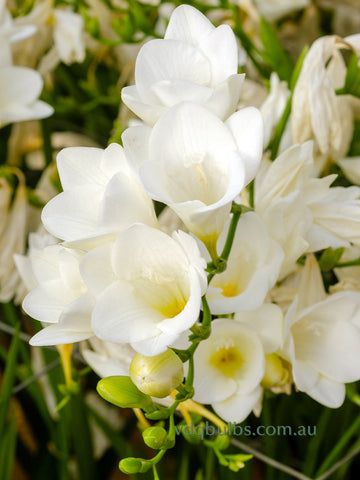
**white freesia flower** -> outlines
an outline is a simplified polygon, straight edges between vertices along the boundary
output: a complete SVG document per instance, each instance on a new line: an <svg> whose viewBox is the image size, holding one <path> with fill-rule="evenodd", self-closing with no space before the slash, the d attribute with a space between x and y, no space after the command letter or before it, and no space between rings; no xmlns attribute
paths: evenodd
<svg viewBox="0 0 360 480"><path fill-rule="evenodd" d="M106 244L94 249L85 256L81 269L83 276L91 291L96 295L97 299L92 318L92 327L97 337L104 340L119 343L129 343L138 352L144 355L151 356L162 352L178 338L180 334L191 327L196 321L199 315L201 298L206 289L205 260L201 258L195 240L183 232L173 234L173 238L158 230L145 225L137 224L120 233L113 247Z"/></svg>
<svg viewBox="0 0 360 480"><path fill-rule="evenodd" d="M224 124L220 119L200 105L189 103L181 103L165 113L153 128L146 126L133 127L126 130L123 135L125 149L134 162L140 165L140 176L147 191L152 198L167 204L178 214L188 229L205 242L211 241L219 235L229 214L232 201L255 175L261 158L263 128L261 115L257 109L250 107L234 113Z"/></svg>
<svg viewBox="0 0 360 480"><path fill-rule="evenodd" d="M255 310L261 306L269 290L276 282L284 256L283 252L278 243L271 238L261 218L255 212L249 212L241 216L239 221L225 272L215 275L208 289L207 298L210 309L214 314L224 314L242 311ZM225 244L228 226L222 233L218 240L217 251L221 252Z"/></svg>
<svg viewBox="0 0 360 480"><path fill-rule="evenodd" d="M43 81L39 73L33 70L24 67L9 66L5 67L0 67L0 128L10 123L29 120L45 118L53 114L53 108L49 105L39 100L38 99L43 87Z"/></svg>
<svg viewBox="0 0 360 480"><path fill-rule="evenodd" d="M112 144L104 150L98 148L84 147L73 147L62 149L57 158L57 163L62 186L64 191L51 200L45 207L42 214L42 220L47 230L52 234L57 237L86 248L97 244L96 237L112 236L136 222L141 222L157 227L157 222L151 199L145 193L138 179L137 175L130 166L121 147L116 144Z"/></svg>
<svg viewBox="0 0 360 480"><path fill-rule="evenodd" d="M260 108L260 111L264 120L264 147L267 147L275 131L276 126L280 120L285 108L288 98L291 95L286 82L280 80L276 73L272 72L270 79L270 91L268 96ZM287 135L284 133L281 144L280 152L284 150L283 142ZM289 122L286 127L289 128Z"/></svg>
<svg viewBox="0 0 360 480"><path fill-rule="evenodd" d="M85 47L83 38L84 32L84 23L83 18L81 15L70 10L54 9L54 30L53 34L55 47L61 61L67 64L78 62L80 63L84 61L85 57Z"/></svg>
<svg viewBox="0 0 360 480"><path fill-rule="evenodd" d="M92 296L88 293L87 288L80 274L79 267L80 260L84 254L66 248L58 244L46 246L43 250L30 252L29 258L33 275L38 285L23 300L23 308L27 314L40 321L51 325L46 327L40 331L30 340L30 344L36 346L65 344L87 339L93 335L91 327L91 314L94 302Z"/></svg>
<svg viewBox="0 0 360 480"><path fill-rule="evenodd" d="M343 403L345 396L345 388L344 383L353 382L360 379L360 359L359 355L360 343L360 293L350 291L337 293L324 299L325 293L321 284L321 278L316 261L310 259L310 264L305 269L305 279L299 289L299 295L290 307L286 315L284 331L285 342L282 354L292 365L292 371L294 382L298 389L306 393L320 403L326 406L334 408L338 407ZM315 277L312 282L311 289L308 282L310 277Z"/></svg>
<svg viewBox="0 0 360 480"><path fill-rule="evenodd" d="M35 33L36 29L35 25L18 25L13 20L9 12L6 7L6 0L0 0L0 66L8 66L12 64L11 44L24 40Z"/></svg>
<svg viewBox="0 0 360 480"><path fill-rule="evenodd" d="M330 187L337 176L333 175L318 179L312 177L313 166L312 143L308 142L302 145L296 145L288 149L283 153L272 163L263 163L255 183L255 203L256 211L263 219L271 235L279 242L285 253L285 258L281 273L281 278L294 269L296 259L305 252L313 252L329 247L337 248L341 246L349 246L351 242L360 245L360 189L356 187Z"/></svg>
<svg viewBox="0 0 360 480"><path fill-rule="evenodd" d="M262 394L260 383L263 377L265 363L263 346L257 334L245 324L235 320L225 319L217 319L212 322L212 331L210 337L200 343L194 355L194 385L195 391L194 400L207 404L211 404L214 410L226 421L241 422L246 418L260 399Z"/></svg>
<svg viewBox="0 0 360 480"><path fill-rule="evenodd" d="M352 137L353 127L353 112L351 106L351 99L345 96L337 96L334 90L343 87L346 73L346 66L339 50L341 48L349 48L349 44L337 36L326 36L318 39L314 42L306 56L293 94L291 123L293 140L300 143L310 139L314 139L316 148L321 154L325 154L334 158L340 158L346 155Z"/></svg>
<svg viewBox="0 0 360 480"><path fill-rule="evenodd" d="M263 16L269 21L274 22L283 17L295 11L302 9L306 7L310 4L310 0L254 0L256 5Z"/></svg>
<svg viewBox="0 0 360 480"><path fill-rule="evenodd" d="M235 37L229 25L221 25L216 29L207 18L194 8L188 5L181 5L172 13L164 39L151 40L142 47L137 58L135 70L135 77L136 85L123 88L122 93L122 99L128 107L148 124L153 125L168 108L182 101L192 101L203 105L224 120L236 109L244 76L237 74L238 62L238 49Z"/></svg>

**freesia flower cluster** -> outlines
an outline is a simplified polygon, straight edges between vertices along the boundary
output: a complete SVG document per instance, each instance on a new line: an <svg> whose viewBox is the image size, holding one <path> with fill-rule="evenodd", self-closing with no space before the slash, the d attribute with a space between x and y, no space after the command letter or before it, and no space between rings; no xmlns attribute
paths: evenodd
<svg viewBox="0 0 360 480"><path fill-rule="evenodd" d="M348 88L348 67L341 52L345 50L354 56L353 69L359 68L360 35L347 37L327 36L319 38L303 56L289 85L272 72L269 93L260 105L246 90L251 88L244 74L239 74L239 46L230 25L215 27L204 15L187 4L174 9L163 39L151 39L141 47L135 62L135 84L122 89L122 101L141 119L123 132L121 145L112 142L107 148L67 147L57 155L57 166L63 191L50 200L42 211L42 221L49 235L31 235L28 256L16 256L17 268L31 289L23 301L23 310L45 326L29 342L34 346L60 345L80 342L83 357L101 377L131 377L131 387L139 393L138 404L151 418L160 419L166 408L189 412L200 412L198 404L209 405L222 421L242 423L252 411L259 416L267 392L296 395L299 390L327 407L338 408L345 400L345 384L360 380L360 290L356 262L360 255L360 186L333 186L337 176L329 172L329 161L337 162L354 183L359 183L358 160L346 157L353 135L353 127L360 101ZM324 272L335 271L331 284L324 282ZM32 108L46 108L29 97ZM300 9L307 2L297 2Z"/></svg>

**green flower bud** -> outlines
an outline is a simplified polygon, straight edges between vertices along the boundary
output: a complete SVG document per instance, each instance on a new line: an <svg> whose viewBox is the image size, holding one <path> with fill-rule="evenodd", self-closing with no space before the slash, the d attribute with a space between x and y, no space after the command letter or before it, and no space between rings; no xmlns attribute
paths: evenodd
<svg viewBox="0 0 360 480"><path fill-rule="evenodd" d="M147 357L140 354L135 355L130 365L130 376L135 385L139 388L140 391L148 395L158 398L162 398L167 396L177 387L181 384L184 376L183 364L177 355L172 350L168 349L167 351L158 355L151 357Z"/></svg>
<svg viewBox="0 0 360 480"><path fill-rule="evenodd" d="M134 384L128 376L112 376L104 378L98 382L97 387L98 392L104 399L113 404L122 408L141 408L146 411L152 411L156 408L150 397L139 390Z"/></svg>
<svg viewBox="0 0 360 480"><path fill-rule="evenodd" d="M142 436L143 434L144 443L148 446L153 449L160 449L165 445L167 438L167 434L166 430L162 427L158 426L153 426L155 427L150 427L143 431Z"/></svg>
<svg viewBox="0 0 360 480"><path fill-rule="evenodd" d="M134 474L140 472L142 466L142 462L141 459L136 458L132 457L127 457L129 458L122 459L119 464L119 468L123 473L128 474Z"/></svg>

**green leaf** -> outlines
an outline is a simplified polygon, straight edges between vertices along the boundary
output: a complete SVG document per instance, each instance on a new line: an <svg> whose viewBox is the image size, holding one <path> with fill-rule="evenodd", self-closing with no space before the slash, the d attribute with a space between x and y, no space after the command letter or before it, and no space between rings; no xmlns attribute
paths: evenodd
<svg viewBox="0 0 360 480"><path fill-rule="evenodd" d="M342 255L344 251L344 248L342 247L335 249L333 249L330 247L323 251L323 252L318 262L320 268L323 272L327 272L334 268L335 266L338 262Z"/></svg>
<svg viewBox="0 0 360 480"><path fill-rule="evenodd" d="M345 80L345 84L343 88L337 90L335 94L341 95L345 94L349 94L354 96L360 99L360 67L359 69L357 54L353 53L348 66Z"/></svg>
<svg viewBox="0 0 360 480"><path fill-rule="evenodd" d="M15 452L16 442L16 418L14 414L11 419L7 422L4 430L4 434L2 435L0 445L0 478L3 480L10 480L11 478L13 468Z"/></svg>
<svg viewBox="0 0 360 480"><path fill-rule="evenodd" d="M4 426L5 428L6 419L13 387L14 383L17 358L19 348L20 340L19 334L20 332L20 322L15 327L15 332L11 344L8 356L2 384L2 388L0 394L0 438L3 438L5 431Z"/></svg>
<svg viewBox="0 0 360 480"><path fill-rule="evenodd" d="M285 80L289 83L291 78L294 66L293 62L288 52L284 49L271 25L263 18L261 18L260 25L260 35L264 50L262 53L263 60L276 72L281 80Z"/></svg>

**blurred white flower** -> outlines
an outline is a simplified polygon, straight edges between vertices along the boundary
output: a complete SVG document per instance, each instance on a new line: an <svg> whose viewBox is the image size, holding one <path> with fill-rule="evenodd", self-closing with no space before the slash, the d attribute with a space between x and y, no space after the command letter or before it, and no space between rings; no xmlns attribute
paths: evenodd
<svg viewBox="0 0 360 480"><path fill-rule="evenodd" d="M17 25L16 20L15 23L6 7L6 0L0 0L0 66L8 66L12 64L11 44L24 40L35 33L36 29L35 25Z"/></svg>
<svg viewBox="0 0 360 480"><path fill-rule="evenodd" d="M199 317L201 298L206 289L205 260L201 258L195 240L183 232L173 234L173 238L158 230L138 223L121 232L113 245L105 244L89 252L84 258L81 268L82 274L90 290L96 297L96 303L92 317L92 327L97 337L103 340L118 343L129 343L138 352L144 355L151 356L162 352L178 338L180 334L191 327Z"/></svg>
<svg viewBox="0 0 360 480"><path fill-rule="evenodd" d="M85 58L85 47L83 38L84 32L84 21L81 15L70 10L54 9L54 28L53 35L55 47L59 56L60 60L66 64L70 64L76 62L82 63Z"/></svg>
<svg viewBox="0 0 360 480"><path fill-rule="evenodd" d="M191 101L201 104L221 118L225 119L234 112L237 106L244 75L237 74L238 64L238 49L235 37L229 25L221 25L216 29L207 18L194 8L188 5L180 5L172 14L165 34L165 38L152 40L145 44L140 51L137 58L135 70L135 79L136 85L123 88L122 93L122 98L124 102L130 109L147 123L153 125L168 108L182 101Z"/></svg>
<svg viewBox="0 0 360 480"><path fill-rule="evenodd" d="M177 213L188 229L205 242L213 242L221 232L230 211L231 202L254 176L261 160L263 127L261 115L258 110L252 107L245 108L235 113L224 123L220 119L200 105L189 103L181 103L165 113L153 128L146 126L133 127L126 130L123 135L125 149L131 159L139 165L140 176L146 190L152 198L165 203Z"/></svg>
<svg viewBox="0 0 360 480"><path fill-rule="evenodd" d="M299 290L299 297L296 298L286 314L284 331L285 341L281 354L292 364L292 373L296 387L324 405L333 408L339 407L343 403L345 396L345 388L344 383L353 382L360 379L360 293L349 291L337 293L326 297L322 284L317 262L310 259L305 268L305 279L301 284ZM309 288L309 282L310 278L315 276Z"/></svg>
<svg viewBox="0 0 360 480"><path fill-rule="evenodd" d="M53 107L38 99L43 87L43 81L39 73L28 68L13 66L0 67L0 128L10 123L29 120L45 118L53 114Z"/></svg>
<svg viewBox="0 0 360 480"><path fill-rule="evenodd" d="M261 105L260 110L264 120L264 147L266 148L270 141L275 131L275 129L280 120L285 108L288 98L291 95L286 82L280 80L276 73L272 72L270 79L270 92L263 104ZM287 136L284 132L279 150L280 152L291 145L284 145L284 141ZM290 129L290 124L288 123L286 128Z"/></svg>
<svg viewBox="0 0 360 480"><path fill-rule="evenodd" d="M134 170L130 166L121 147L117 144L112 144L104 150L98 148L84 147L72 147L63 149L58 155L57 162L61 182L64 191L51 200L43 209L42 220L47 230L55 236L79 247L87 248L98 244L103 237L114 237L119 232L133 223L142 222L157 227L157 222L151 199L145 193Z"/></svg>
<svg viewBox="0 0 360 480"><path fill-rule="evenodd" d="M265 363L264 350L258 335L244 323L229 319L217 319L212 322L212 331L210 337L200 343L194 355L194 385L195 391L194 400L207 404L211 404L213 408L224 420L239 423L245 419L260 399L262 394L260 383L263 377Z"/></svg>
<svg viewBox="0 0 360 480"><path fill-rule="evenodd" d="M337 96L335 90L343 87L346 73L346 66L339 49L351 47L344 40L336 36L326 36L318 39L313 43L304 60L300 74L294 90L292 105L291 125L293 141L301 143L310 139L314 139L316 149L321 153L336 159L345 156L349 147L353 130L353 113L351 105L351 99L347 96Z"/></svg>
<svg viewBox="0 0 360 480"><path fill-rule="evenodd" d="M242 311L255 310L261 306L269 290L276 282L284 256L282 249L270 236L261 218L255 212L249 212L241 216L239 221L225 272L215 275L207 292L207 298L212 314L224 314ZM217 251L221 252L225 244L228 228L225 228L219 238Z"/></svg>
<svg viewBox="0 0 360 480"><path fill-rule="evenodd" d="M269 22L274 22L287 15L301 9L306 8L310 4L310 0L254 0L254 1L260 12Z"/></svg>
<svg viewBox="0 0 360 480"><path fill-rule="evenodd" d="M26 192L26 188L23 176L20 171L17 175L19 183L14 194L14 198L12 201L13 190L4 178L0 176L0 302L7 302L11 300L15 294L19 281L19 276L14 263L13 254L23 254L25 250L28 207Z"/></svg>

